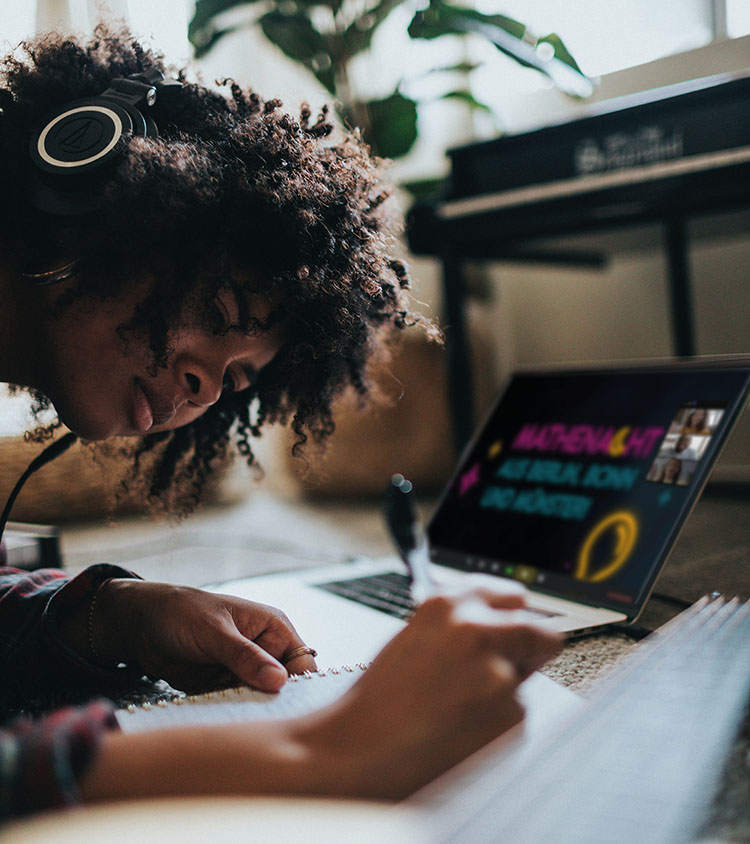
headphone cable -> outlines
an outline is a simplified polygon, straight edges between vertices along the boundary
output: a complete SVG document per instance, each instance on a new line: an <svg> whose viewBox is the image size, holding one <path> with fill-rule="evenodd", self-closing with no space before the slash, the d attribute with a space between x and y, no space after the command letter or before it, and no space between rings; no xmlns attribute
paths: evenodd
<svg viewBox="0 0 750 844"><path fill-rule="evenodd" d="M0 519L0 542L14 503L23 486L30 476L39 469L59 456L71 446L78 439L76 434L69 432L48 446L38 455L32 461L16 483L8 498Z"/></svg>

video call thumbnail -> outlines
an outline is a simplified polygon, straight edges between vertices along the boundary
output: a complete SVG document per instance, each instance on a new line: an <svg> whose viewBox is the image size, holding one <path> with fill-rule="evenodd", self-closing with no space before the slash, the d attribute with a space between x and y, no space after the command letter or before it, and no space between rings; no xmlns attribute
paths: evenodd
<svg viewBox="0 0 750 844"><path fill-rule="evenodd" d="M680 486L687 486L693 476L726 409L726 405L720 406L716 403L686 402L680 407L670 425L657 454L646 476L646 480L655 483Z"/></svg>

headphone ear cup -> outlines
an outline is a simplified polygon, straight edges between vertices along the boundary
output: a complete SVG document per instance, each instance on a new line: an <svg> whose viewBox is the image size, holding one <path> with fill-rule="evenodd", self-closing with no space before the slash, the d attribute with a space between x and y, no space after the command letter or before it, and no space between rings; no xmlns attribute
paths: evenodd
<svg viewBox="0 0 750 844"><path fill-rule="evenodd" d="M29 152L34 165L44 173L62 177L90 175L104 167L119 155L126 139L134 134L144 136L147 131L146 121L137 109L128 107L104 98L92 98L69 103L62 109L48 116L41 128L34 132L30 140Z"/></svg>
<svg viewBox="0 0 750 844"><path fill-rule="evenodd" d="M150 138L156 138L159 136L158 129L156 122L148 115L145 117L146 123L146 136Z"/></svg>
<svg viewBox="0 0 750 844"><path fill-rule="evenodd" d="M149 125L153 123L152 119L144 114L136 107L129 104L123 103L122 108L127 111L130 118L130 135L137 137L145 137L149 136ZM112 105L112 100L104 100L111 105Z"/></svg>
<svg viewBox="0 0 750 844"><path fill-rule="evenodd" d="M158 90L183 86L179 80L165 80L162 73L153 69L143 73L112 79L110 87L99 96L86 98L66 104L48 115L31 137L29 147L31 165L27 179L29 200L33 206L47 213L63 215L73 215L89 213L103 207L104 179L115 161L122 153L130 137L158 137L157 125L142 105L149 107L154 104Z"/></svg>

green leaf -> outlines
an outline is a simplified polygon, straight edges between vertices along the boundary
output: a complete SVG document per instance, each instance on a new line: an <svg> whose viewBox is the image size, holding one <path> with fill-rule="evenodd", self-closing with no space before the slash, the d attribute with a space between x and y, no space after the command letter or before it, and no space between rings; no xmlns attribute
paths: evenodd
<svg viewBox="0 0 750 844"><path fill-rule="evenodd" d="M463 61L455 64L444 66L434 67L427 71L426 75L438 73L452 73L469 74L481 66L481 63L467 61Z"/></svg>
<svg viewBox="0 0 750 844"><path fill-rule="evenodd" d="M438 99L453 99L458 100L464 103L474 110L481 111L486 113L493 114L491 107L485 103L476 99L472 92L466 89L456 89L441 95Z"/></svg>
<svg viewBox="0 0 750 844"><path fill-rule="evenodd" d="M388 158L396 158L404 155L412 148L417 136L417 106L414 101L397 92L385 99L369 101L363 104L368 114L370 123L366 138L378 155Z"/></svg>
<svg viewBox="0 0 750 844"><path fill-rule="evenodd" d="M568 50L561 38L555 32L537 40L537 46L540 44L550 44L553 48L555 57L580 73L582 72L578 64L572 55Z"/></svg>
<svg viewBox="0 0 750 844"><path fill-rule="evenodd" d="M285 11L279 11L280 0L272 0L275 7L258 20L266 37L289 57L305 66L332 95L336 95L335 73L327 43L322 35L314 28L304 7L310 9L323 5L329 6L335 12L340 7L342 0L293 0L281 6ZM258 2L260 0L197 0L195 13L189 25L189 37L194 46L194 56L200 57L208 53L222 37L243 27L244 23L218 28L215 23L218 17L233 8Z"/></svg>
<svg viewBox="0 0 750 844"><path fill-rule="evenodd" d="M417 12L408 27L408 33L412 38L433 39L448 34L464 34L468 31L466 26L462 25L462 21L480 23L499 28L520 41L526 35L527 29L525 25L513 19L503 15L486 15L476 10L464 7L453 6L441 0L431 0L430 5L425 9Z"/></svg>
<svg viewBox="0 0 750 844"><path fill-rule="evenodd" d="M266 37L290 58L304 65L326 88L331 93L335 95L335 71L326 38L314 27L309 17L304 12L293 9L285 13L276 8L262 16L259 22Z"/></svg>
<svg viewBox="0 0 750 844"><path fill-rule="evenodd" d="M311 8L318 6L325 6L329 8L334 15L337 14L343 4L343 0L295 0L300 7Z"/></svg>
<svg viewBox="0 0 750 844"><path fill-rule="evenodd" d="M276 9L263 15L259 22L266 37L289 57L296 61L309 65L317 55L326 51L326 46L323 36L314 27L309 17L305 13L298 11L283 12Z"/></svg>
<svg viewBox="0 0 750 844"><path fill-rule="evenodd" d="M559 47L561 54L560 59L556 54L547 60L537 52L537 40L523 24L501 15L486 15L474 9L453 5L445 0L431 0L427 9L417 12L408 27L409 35L414 38L434 39L448 34L461 35L474 34L486 38L499 50L523 66L537 70L545 74L561 89L576 96L587 96L593 89L590 82L580 71L560 39L554 35L546 36L555 51Z"/></svg>
<svg viewBox="0 0 750 844"><path fill-rule="evenodd" d="M405 0L381 0L378 4L357 17L344 31L342 36L344 49L347 59L370 48L374 34L394 9L401 5Z"/></svg>
<svg viewBox="0 0 750 844"><path fill-rule="evenodd" d="M325 67L313 67L311 70L315 77L332 96L336 97L337 93L337 84L335 71L332 65L329 65Z"/></svg>
<svg viewBox="0 0 750 844"><path fill-rule="evenodd" d="M239 29L239 26L233 26L220 29L212 30L209 38L199 46L194 46L194 54L195 58L200 58L207 54L221 38Z"/></svg>
<svg viewBox="0 0 750 844"><path fill-rule="evenodd" d="M438 196L442 193L447 184L447 180L443 178L433 178L429 179L425 179L403 182L399 185L413 195L415 200L422 200Z"/></svg>
<svg viewBox="0 0 750 844"><path fill-rule="evenodd" d="M206 53L217 40L229 32L233 31L238 27L218 28L215 23L215 18L230 9L243 5L247 5L258 0L197 0L193 17L188 26L188 37L195 50L196 55Z"/></svg>

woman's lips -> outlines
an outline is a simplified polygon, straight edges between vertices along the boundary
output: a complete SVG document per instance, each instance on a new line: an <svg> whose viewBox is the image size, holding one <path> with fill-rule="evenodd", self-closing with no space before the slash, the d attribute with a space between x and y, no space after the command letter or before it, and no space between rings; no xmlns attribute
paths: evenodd
<svg viewBox="0 0 750 844"><path fill-rule="evenodd" d="M149 385L135 377L135 404L134 421L138 430L144 433L155 427L170 421L176 415L176 407L173 401L152 390Z"/></svg>

